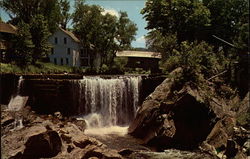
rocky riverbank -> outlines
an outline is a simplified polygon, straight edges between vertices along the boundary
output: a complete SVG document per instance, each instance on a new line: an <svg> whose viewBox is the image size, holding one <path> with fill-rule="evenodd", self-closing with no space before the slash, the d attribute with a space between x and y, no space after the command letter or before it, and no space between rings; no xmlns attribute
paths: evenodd
<svg viewBox="0 0 250 159"><path fill-rule="evenodd" d="M149 147L143 144L141 140L136 139L128 135L121 136L121 135L112 134L101 136L89 136L84 133L86 126L85 122L82 120L76 120L75 118L63 117L60 113L56 113L53 115L38 115L27 106L16 112L9 111L6 106L1 106L2 110L1 121L1 126L2 130L1 137L1 159L37 159L42 158L65 159L122 159L120 158L129 159L152 159L167 158L165 159L180 158L193 159L194 157L207 159L214 158L213 155L200 151L185 151L173 149L170 149L163 152L157 152L153 151L152 147Z"/></svg>
<svg viewBox="0 0 250 159"><path fill-rule="evenodd" d="M250 132L240 125L238 118L248 112L249 112L249 94L247 94L245 99L242 102L238 97L233 95L232 91L226 86L220 83L219 85L207 81L206 86L201 87L198 85L191 82L183 82L180 80L182 76L183 70L180 68L172 72L166 80L156 88L154 92L147 97L138 111L135 119L131 124L129 128L129 133L134 136L142 139L144 143L160 151L173 148L183 150L187 150L192 151L199 150L220 158L247 158L249 155L249 144ZM244 126L248 127L247 122ZM230 95L230 98L225 97Z"/></svg>
<svg viewBox="0 0 250 159"><path fill-rule="evenodd" d="M123 157L116 150L108 149L106 145L91 137L89 137L84 134L84 130L86 126L84 121L80 121L73 118L65 118L60 115L60 113L56 113L56 115L38 115L31 111L29 107L25 107L20 111L15 113L11 112L6 109L2 109L1 123L2 129L1 139L2 143L1 147L3 159L30 159L43 158L68 159L72 158L77 159L94 157L101 158L111 158L118 159ZM15 119L18 115L20 120L22 118L23 126L18 128L15 123Z"/></svg>

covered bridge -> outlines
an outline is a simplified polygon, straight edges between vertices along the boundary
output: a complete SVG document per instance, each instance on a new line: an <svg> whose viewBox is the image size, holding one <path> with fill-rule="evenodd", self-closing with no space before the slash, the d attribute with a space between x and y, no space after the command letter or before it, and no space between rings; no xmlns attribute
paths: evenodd
<svg viewBox="0 0 250 159"><path fill-rule="evenodd" d="M160 53L156 52L144 51L131 51L127 50L129 51L121 51L116 53L116 56L119 57L127 57L128 59L128 61L126 67L135 68L141 68L145 70L149 70L152 72L150 73L155 73L159 72L159 62L161 58L162 57Z"/></svg>

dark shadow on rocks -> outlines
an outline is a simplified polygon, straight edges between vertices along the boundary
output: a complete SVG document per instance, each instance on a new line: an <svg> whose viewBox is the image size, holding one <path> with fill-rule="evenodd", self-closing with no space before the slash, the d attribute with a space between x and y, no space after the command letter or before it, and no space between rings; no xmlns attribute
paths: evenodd
<svg viewBox="0 0 250 159"><path fill-rule="evenodd" d="M23 154L23 158L29 159L38 158L47 158L56 156L61 150L62 143L60 138L57 132L53 131L47 131L47 132L30 137L25 144L26 147Z"/></svg>

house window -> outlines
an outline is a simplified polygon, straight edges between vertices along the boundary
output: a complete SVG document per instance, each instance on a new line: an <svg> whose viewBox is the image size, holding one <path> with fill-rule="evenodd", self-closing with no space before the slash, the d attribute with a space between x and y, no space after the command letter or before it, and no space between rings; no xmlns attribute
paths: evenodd
<svg viewBox="0 0 250 159"><path fill-rule="evenodd" d="M70 48L67 49L67 54L70 55Z"/></svg>
<svg viewBox="0 0 250 159"><path fill-rule="evenodd" d="M57 60L58 59L54 58L54 64L57 64Z"/></svg>
<svg viewBox="0 0 250 159"><path fill-rule="evenodd" d="M64 37L64 44L67 44L67 39L68 38Z"/></svg>
<svg viewBox="0 0 250 159"><path fill-rule="evenodd" d="M58 40L56 36L55 38L55 44L59 43L58 42Z"/></svg>
<svg viewBox="0 0 250 159"><path fill-rule="evenodd" d="M66 59L66 65L70 64L69 63L69 59L67 57Z"/></svg>
<svg viewBox="0 0 250 159"><path fill-rule="evenodd" d="M54 54L54 48L51 48L51 54Z"/></svg>
<svg viewBox="0 0 250 159"><path fill-rule="evenodd" d="M61 58L61 65L63 65L63 58Z"/></svg>

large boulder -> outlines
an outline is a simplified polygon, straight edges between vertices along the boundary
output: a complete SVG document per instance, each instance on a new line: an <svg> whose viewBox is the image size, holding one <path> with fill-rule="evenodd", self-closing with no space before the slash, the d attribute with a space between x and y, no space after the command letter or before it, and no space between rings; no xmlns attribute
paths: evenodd
<svg viewBox="0 0 250 159"><path fill-rule="evenodd" d="M148 96L138 111L136 117L129 127L129 133L134 136L143 139L145 143L158 149L161 150L168 148L189 149L195 149L207 138L216 123L227 116L229 121L232 114L227 106L225 101L212 95L214 91L212 87L201 88L194 84L185 82L181 83L180 80L183 74L183 70L178 68L169 75L169 77L158 86L153 93ZM235 121L227 124L228 129L232 128L235 124ZM228 135L223 139L223 143L227 143ZM218 122L218 129L222 126Z"/></svg>
<svg viewBox="0 0 250 159"><path fill-rule="evenodd" d="M37 125L33 126L10 132L7 134L6 134L1 138L2 142L2 147L1 145L2 151L2 157L6 159L9 158L21 158L22 155L25 150L25 144L28 140L30 137L45 133L46 133L47 129L44 126L40 125Z"/></svg>
<svg viewBox="0 0 250 159"><path fill-rule="evenodd" d="M56 156L59 152L61 152L62 143L60 138L57 132L55 131L49 130L47 131L30 137L25 144L25 149L23 154L23 158L47 158Z"/></svg>

